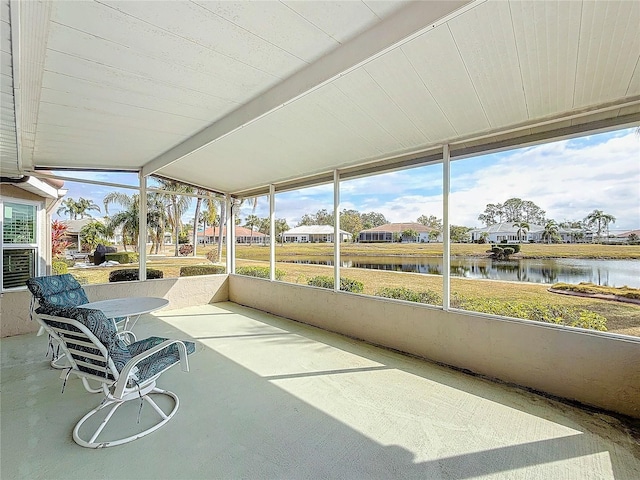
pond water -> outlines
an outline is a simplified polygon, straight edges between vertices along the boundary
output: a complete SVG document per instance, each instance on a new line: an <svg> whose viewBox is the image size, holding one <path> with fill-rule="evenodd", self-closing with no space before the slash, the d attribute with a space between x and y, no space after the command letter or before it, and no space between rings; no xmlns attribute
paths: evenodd
<svg viewBox="0 0 640 480"><path fill-rule="evenodd" d="M640 260L561 259L521 259L499 260L483 257L452 257L450 270L452 276L472 278L552 284L558 282L574 283L589 282L604 286L620 287L625 285L640 289ZM341 267L351 267L428 274L442 275L443 263L441 258L419 257L342 257ZM333 265L333 257L312 257L290 261L291 263L308 264Z"/></svg>

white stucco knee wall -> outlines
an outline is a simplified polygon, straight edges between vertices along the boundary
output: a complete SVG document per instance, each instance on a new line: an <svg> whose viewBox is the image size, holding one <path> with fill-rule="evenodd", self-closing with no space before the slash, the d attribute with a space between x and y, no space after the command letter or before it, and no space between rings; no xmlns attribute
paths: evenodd
<svg viewBox="0 0 640 480"><path fill-rule="evenodd" d="M446 312L441 309L371 297L242 276L229 275L229 299L234 302L377 344L487 376L640 419L640 338L601 334L578 329L494 317L464 312Z"/></svg>
<svg viewBox="0 0 640 480"><path fill-rule="evenodd" d="M83 287L90 301L99 301L113 298L142 296L161 297L169 300L168 306L164 310L174 309L228 300L228 275L215 275L169 278L143 281L121 282L93 285L84 285ZM38 324L29 318L31 295L27 289L18 291L6 292L2 294L2 302L0 322L0 336L4 337L34 332L38 331Z"/></svg>

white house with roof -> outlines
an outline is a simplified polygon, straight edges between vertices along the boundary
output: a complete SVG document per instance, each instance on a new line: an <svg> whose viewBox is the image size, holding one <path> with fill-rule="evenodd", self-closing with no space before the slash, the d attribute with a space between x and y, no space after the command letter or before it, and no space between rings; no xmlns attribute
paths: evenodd
<svg viewBox="0 0 640 480"><path fill-rule="evenodd" d="M284 243L315 243L334 242L334 227L330 225L302 225L304 226L299 226L282 233L282 238ZM352 238L352 234L344 230L340 230L340 242L350 241Z"/></svg>
<svg viewBox="0 0 640 480"><path fill-rule="evenodd" d="M398 237L402 243L419 243L442 242L442 233L435 229L416 222L409 222L407 223L390 223L369 229L363 230L359 233L358 242L391 242L398 241ZM404 235L402 233L411 230L417 233L416 237Z"/></svg>
<svg viewBox="0 0 640 480"><path fill-rule="evenodd" d="M484 239L486 243L526 243L530 242L539 243L543 243L547 241L544 235L545 227L542 225L530 223L528 229L522 230L517 226L518 222L503 222L484 227L475 229L470 231L471 241L475 243ZM593 236L592 232L577 228L562 228L558 227L557 234L561 239L562 243L580 243L591 242Z"/></svg>
<svg viewBox="0 0 640 480"><path fill-rule="evenodd" d="M248 228L240 226L235 226L235 235L236 243L243 244L254 244L265 245L269 243L269 236L257 231L252 231ZM217 243L220 233L220 229L217 227L209 227L197 234L198 243L203 244L210 244ZM222 227L222 232L223 242L226 238L226 227Z"/></svg>

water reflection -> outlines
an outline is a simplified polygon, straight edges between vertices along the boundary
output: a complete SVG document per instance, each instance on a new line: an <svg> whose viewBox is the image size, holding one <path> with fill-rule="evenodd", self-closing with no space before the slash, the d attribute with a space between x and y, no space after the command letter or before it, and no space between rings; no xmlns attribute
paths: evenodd
<svg viewBox="0 0 640 480"><path fill-rule="evenodd" d="M640 260L563 259L522 259L496 260L485 257L456 257L451 259L450 271L452 276L472 278L552 284L558 282L576 283L581 282L589 282L605 286L625 286L640 288ZM442 275L443 263L441 258L415 257L397 257L342 257L341 266L346 268L350 267L438 275ZM333 257L313 257L294 261L292 263L306 264L333 265Z"/></svg>

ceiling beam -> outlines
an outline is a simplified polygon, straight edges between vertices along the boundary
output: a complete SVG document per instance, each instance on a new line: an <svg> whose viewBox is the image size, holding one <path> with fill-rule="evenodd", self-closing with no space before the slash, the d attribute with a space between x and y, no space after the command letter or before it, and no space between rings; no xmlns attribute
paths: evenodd
<svg viewBox="0 0 640 480"><path fill-rule="evenodd" d="M337 78L417 36L487 0L447 0L445 1L414 1L393 13L369 29L358 35L292 75L268 90L147 163L142 169L143 175L148 176L218 140L311 92Z"/></svg>

